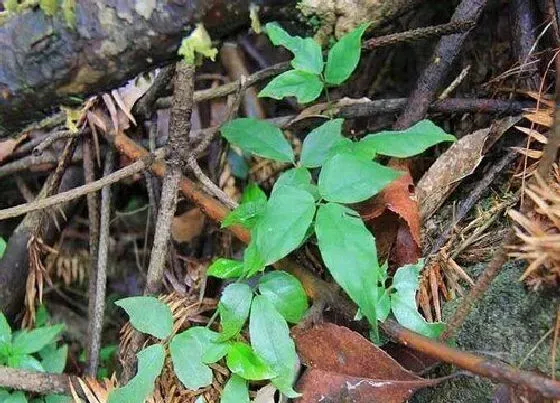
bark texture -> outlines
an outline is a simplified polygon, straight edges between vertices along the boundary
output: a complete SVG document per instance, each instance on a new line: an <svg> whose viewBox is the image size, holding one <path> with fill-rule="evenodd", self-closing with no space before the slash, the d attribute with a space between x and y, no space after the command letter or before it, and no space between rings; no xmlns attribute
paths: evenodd
<svg viewBox="0 0 560 403"><path fill-rule="evenodd" d="M60 11L49 17L39 8L30 9L15 15L0 25L0 137L5 136L25 123L41 117L70 96L83 96L116 86L139 73L173 58L183 37L194 28L195 23L202 22L215 38L231 32L243 25L248 25L249 0L81 0L76 2L75 13L75 28L71 27ZM261 14L267 16L282 14L293 8L294 0L260 0Z"/></svg>

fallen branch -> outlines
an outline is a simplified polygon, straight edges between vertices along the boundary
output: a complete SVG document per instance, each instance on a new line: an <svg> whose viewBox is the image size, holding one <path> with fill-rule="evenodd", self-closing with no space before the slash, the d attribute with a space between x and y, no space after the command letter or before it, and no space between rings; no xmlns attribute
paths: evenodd
<svg viewBox="0 0 560 403"><path fill-rule="evenodd" d="M121 169L94 182L77 187L68 191L56 194L47 198L29 203L22 204L9 208L0 211L0 221L3 220L16 217L20 215L39 210L59 204L67 202L92 192L95 192L110 184L117 182L125 178L142 171L151 165L155 159L162 158L163 154L163 150L159 150L153 155L146 153L145 157Z"/></svg>
<svg viewBox="0 0 560 403"><path fill-rule="evenodd" d="M431 103L436 97L436 93L449 71L470 31L445 36L441 39L434 52L432 58L432 62L426 68L417 82L417 86L409 98L406 107L395 124L395 129L404 129L409 127L424 117ZM452 17L451 22L470 21L477 21L488 0L462 0L456 9Z"/></svg>
<svg viewBox="0 0 560 403"><path fill-rule="evenodd" d="M77 377L61 374L34 372L4 367L0 367L0 387L5 388L44 394L52 393L70 395L71 393L70 382L74 385L79 385ZM79 387L75 390L82 390Z"/></svg>

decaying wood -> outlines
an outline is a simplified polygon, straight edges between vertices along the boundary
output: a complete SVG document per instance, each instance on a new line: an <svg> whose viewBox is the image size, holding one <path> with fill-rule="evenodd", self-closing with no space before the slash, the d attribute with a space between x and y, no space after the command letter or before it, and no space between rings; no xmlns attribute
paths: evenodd
<svg viewBox="0 0 560 403"><path fill-rule="evenodd" d="M215 38L231 32L249 23L249 0L224 1L220 0L171 2L160 0L149 2L128 0L116 2L108 1L84 0L75 2L75 12L76 27L71 27L60 12L51 17L46 15L38 7L28 9L0 24L0 111L0 137L26 122L36 120L58 103L62 103L70 96L82 96L116 87L125 80L175 57L181 39L199 22L203 22ZM291 13L295 2L291 0L267 0L258 2L261 6L261 15Z"/></svg>

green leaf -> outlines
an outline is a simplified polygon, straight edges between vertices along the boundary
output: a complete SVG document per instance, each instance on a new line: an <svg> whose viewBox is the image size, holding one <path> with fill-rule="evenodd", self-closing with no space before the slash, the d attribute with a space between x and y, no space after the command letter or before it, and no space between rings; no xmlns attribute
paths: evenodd
<svg viewBox="0 0 560 403"><path fill-rule="evenodd" d="M321 46L311 38L302 38L298 36L291 36L279 25L275 22L266 24L265 28L271 42L275 45L281 45L285 47L293 53L295 57L291 63L294 69L300 70L316 74L320 74L323 69L323 59Z"/></svg>
<svg viewBox="0 0 560 403"><path fill-rule="evenodd" d="M229 369L234 373L247 380L260 380L273 378L277 375L262 358L257 355L249 345L245 343L238 342L233 344L227 355L227 364Z"/></svg>
<svg viewBox="0 0 560 403"><path fill-rule="evenodd" d="M10 343L12 339L12 331L10 325L9 325L5 316L1 311L0 313L0 344L3 343Z"/></svg>
<svg viewBox="0 0 560 403"><path fill-rule="evenodd" d="M57 373L62 373L65 367L68 354L68 345L64 344L59 348L53 345L49 345L39 352L41 359L41 363L46 372Z"/></svg>
<svg viewBox="0 0 560 403"><path fill-rule="evenodd" d="M267 197L265 193L260 188L257 183L250 183L245 189L241 197L240 203L257 202L261 202L266 203Z"/></svg>
<svg viewBox="0 0 560 403"><path fill-rule="evenodd" d="M236 278L241 277L244 271L244 263L240 261L222 258L219 258L210 265L207 272L208 276L211 276L223 279Z"/></svg>
<svg viewBox="0 0 560 403"><path fill-rule="evenodd" d="M217 362L227 355L232 345L230 342L219 342L219 334L213 332L212 339L209 343L205 344L205 346L202 357L202 362L205 364L209 364Z"/></svg>
<svg viewBox="0 0 560 403"><path fill-rule="evenodd" d="M290 338L288 326L285 320L269 301L263 296L255 296L251 308L249 328L251 343L254 350L271 368L278 375L271 381L280 391L290 398L294 398L302 396L293 390L292 386L296 375L296 366L297 357L293 340Z"/></svg>
<svg viewBox="0 0 560 403"><path fill-rule="evenodd" d="M302 318L308 307L307 297L302 285L298 279L288 273L281 271L273 271L266 274L260 278L258 287L260 294L264 296L267 300L273 304L275 308L284 318L287 322L294 323L298 323Z"/></svg>
<svg viewBox="0 0 560 403"><path fill-rule="evenodd" d="M178 51L179 55L183 56L186 63L193 64L196 62L201 61L202 56L209 58L214 62L218 50L212 47L211 37L200 22L193 31L186 37L182 40L181 45Z"/></svg>
<svg viewBox="0 0 560 403"><path fill-rule="evenodd" d="M240 225L248 229L252 229L263 212L266 205L266 198L265 201L253 201L240 204L237 208L230 212L222 222L221 227L226 228L236 224Z"/></svg>
<svg viewBox="0 0 560 403"><path fill-rule="evenodd" d="M379 269L376 251L375 239L355 212L341 205L334 203L329 203L320 206L316 217L315 230L321 255L325 264L336 281L359 307L361 311L368 319L373 329L377 329L377 315L376 311L377 297L377 289Z"/></svg>
<svg viewBox="0 0 560 403"><path fill-rule="evenodd" d="M36 312L35 319L35 327L42 327L46 325L50 319L50 316L44 304L41 304L38 308Z"/></svg>
<svg viewBox="0 0 560 403"><path fill-rule="evenodd" d="M387 289L379 288L377 294L379 295L376 306L376 314L379 321L384 322L388 316L390 312L391 308L391 304L390 295Z"/></svg>
<svg viewBox="0 0 560 403"><path fill-rule="evenodd" d="M325 78L328 83L337 85L348 79L357 66L360 59L361 49L361 38L370 23L363 23L353 30L341 37L339 41L335 43L329 52L325 70Z"/></svg>
<svg viewBox="0 0 560 403"><path fill-rule="evenodd" d="M13 348L17 353L24 354L31 354L40 351L48 344L52 343L60 334L64 330L64 325L60 324L61 325L46 326L29 331L24 331L16 332L13 338Z"/></svg>
<svg viewBox="0 0 560 403"><path fill-rule="evenodd" d="M256 240L255 241L254 231L253 231L251 239L244 253L244 277L248 278L252 276L258 272L264 269L266 265L263 257L262 257L257 249Z"/></svg>
<svg viewBox="0 0 560 403"><path fill-rule="evenodd" d="M427 149L437 144L444 142L451 142L457 139L453 136L448 134L442 129L429 120L422 120L406 130L390 131L385 131L375 134L369 134L360 141L360 144L365 144L375 149L378 154L402 158L413 156L421 153Z"/></svg>
<svg viewBox="0 0 560 403"><path fill-rule="evenodd" d="M135 329L143 333L149 334L163 340L171 334L173 325L173 318L171 310L167 305L156 298L151 296L138 296L121 299L115 302L116 305L122 307L128 314L132 325Z"/></svg>
<svg viewBox="0 0 560 403"><path fill-rule="evenodd" d="M5 403L27 403L27 400L23 391L17 391L10 393L6 391L6 393L1 395L0 396L0 402Z"/></svg>
<svg viewBox="0 0 560 403"><path fill-rule="evenodd" d="M271 264L282 258L299 246L305 238L307 230L313 219L315 211L315 200L311 194L298 188L287 186L282 186L272 195L267 203L265 211L253 230L252 235L255 239L257 252L263 259L266 265Z"/></svg>
<svg viewBox="0 0 560 403"><path fill-rule="evenodd" d="M299 103L305 103L313 101L319 97L324 87L324 85L319 76L312 73L299 70L290 70L279 75L270 81L259 93L258 97L267 97L279 100L291 96L295 97Z"/></svg>
<svg viewBox="0 0 560 403"><path fill-rule="evenodd" d="M230 121L223 125L220 130L223 137L227 139L232 144L237 146L245 151L259 156L276 160L283 162L293 162L294 158L293 150L288 142L279 128L265 121L251 118L239 118Z"/></svg>
<svg viewBox="0 0 560 403"><path fill-rule="evenodd" d="M287 186L294 187L309 192L317 200L320 196L317 187L312 182L312 176L306 168L302 167L296 167L298 168L293 168L286 171L281 174L275 183L271 193L271 196L275 194L280 187Z"/></svg>
<svg viewBox="0 0 560 403"><path fill-rule="evenodd" d="M17 353L12 355L8 359L8 366L12 368L41 372L45 372L45 370L39 361L31 355L27 354L21 354Z"/></svg>
<svg viewBox="0 0 560 403"><path fill-rule="evenodd" d="M328 157L331 157L338 154L350 154L364 159L371 160L375 157L376 153L375 149L366 143L356 143L351 140L347 138L343 138L338 142L330 149Z"/></svg>
<svg viewBox="0 0 560 403"><path fill-rule="evenodd" d="M444 330L444 323L428 323L421 315L418 311L416 304L416 292L418 288L420 271L423 266L423 261L421 258L416 265L406 265L398 269L393 278L392 288L396 290L391 296L391 310L400 324L416 332L431 338L437 338Z"/></svg>
<svg viewBox="0 0 560 403"><path fill-rule="evenodd" d="M5 252L7 245L7 243L4 238L0 237L0 258L2 258Z"/></svg>
<svg viewBox="0 0 560 403"><path fill-rule="evenodd" d="M49 394L44 397L44 402L47 403L73 403L74 399L68 396L62 395L53 394Z"/></svg>
<svg viewBox="0 0 560 403"><path fill-rule="evenodd" d="M220 315L222 331L221 330L220 340L227 340L239 334L248 317L252 298L252 290L247 284L235 283L227 286L222 293L218 307L218 311Z"/></svg>
<svg viewBox="0 0 560 403"><path fill-rule="evenodd" d="M232 375L226 384L222 392L220 403L250 403L248 386L246 380L235 374Z"/></svg>
<svg viewBox="0 0 560 403"><path fill-rule="evenodd" d="M320 173L318 182L319 190L324 199L335 202L348 203L353 203L363 201L378 193L390 183L399 177L402 173L393 169L384 166L361 156L345 153L334 155L327 160L323 166Z"/></svg>
<svg viewBox="0 0 560 403"><path fill-rule="evenodd" d="M110 344L100 349L99 356L100 361L102 362L106 362L111 360L114 356L117 351L118 347L118 345L114 344Z"/></svg>
<svg viewBox="0 0 560 403"><path fill-rule="evenodd" d="M137 374L125 386L112 391L109 395L108 403L119 403L142 402L153 392L155 379L160 375L164 365L165 353L163 345L159 344L154 344L144 349L137 354L138 362L138 367Z"/></svg>
<svg viewBox="0 0 560 403"><path fill-rule="evenodd" d="M303 143L301 155L301 164L306 167L312 168L322 166L328 156L330 151L335 145L343 140L342 129L343 119L332 119L311 131L305 138Z"/></svg>
<svg viewBox="0 0 560 403"><path fill-rule="evenodd" d="M194 390L210 385L213 377L211 369L203 361L203 355L207 361L211 361L214 357L210 357L209 351L216 352L214 344L219 338L219 334L210 330L206 327L196 326L174 336L170 344L170 351L174 370L176 375L186 388Z"/></svg>

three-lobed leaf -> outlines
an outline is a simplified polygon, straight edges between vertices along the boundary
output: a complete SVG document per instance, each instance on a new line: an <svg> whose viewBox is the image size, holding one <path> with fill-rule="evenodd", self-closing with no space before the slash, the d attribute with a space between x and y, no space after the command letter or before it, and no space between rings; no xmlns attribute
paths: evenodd
<svg viewBox="0 0 560 403"><path fill-rule="evenodd" d="M236 374L232 374L232 375L226 384L222 392L220 403L250 403L247 381Z"/></svg>
<svg viewBox="0 0 560 403"><path fill-rule="evenodd" d="M310 193L292 186L281 186L271 195L264 212L251 233L255 240L256 249L266 265L271 264L282 258L299 246L306 236L307 230L312 222L315 211L315 200Z"/></svg>
<svg viewBox="0 0 560 403"><path fill-rule="evenodd" d="M324 199L334 202L349 203L353 203L363 201L378 193L390 183L399 177L402 173L393 169L389 168L362 156L348 153L341 153L332 156L326 161L321 170L318 183L320 193Z"/></svg>
<svg viewBox="0 0 560 403"><path fill-rule="evenodd" d="M430 147L443 142L451 142L457 139L453 136L449 134L429 120L422 120L409 128L404 130L390 131L383 131L379 133L367 135L359 142L375 149L377 154L401 158L413 156L421 153Z"/></svg>
<svg viewBox="0 0 560 403"><path fill-rule="evenodd" d="M209 266L207 274L211 276L223 279L237 278L242 276L244 271L244 263L240 261L229 259L223 258L219 258Z"/></svg>
<svg viewBox="0 0 560 403"><path fill-rule="evenodd" d="M303 317L308 307L307 297L302 285L297 278L283 271L273 271L266 274L259 279L258 287L260 294L266 298L284 318L288 323L298 323Z"/></svg>
<svg viewBox="0 0 560 403"><path fill-rule="evenodd" d="M352 31L342 36L340 40L333 45L329 52L325 69L325 78L326 82L337 85L348 79L357 66L360 59L361 51L361 38L370 23L363 23Z"/></svg>
<svg viewBox="0 0 560 403"><path fill-rule="evenodd" d="M418 288L420 270L423 266L423 262L421 259L417 264L406 265L398 269L393 278L392 288L396 291L390 295L391 310L400 324L412 330L431 338L437 338L443 332L444 328L443 323L429 323L419 314L416 304L416 292Z"/></svg>
<svg viewBox="0 0 560 403"><path fill-rule="evenodd" d="M259 93L259 97L267 97L279 100L291 96L295 97L299 103L305 103L313 101L319 97L324 87L324 85L319 76L305 71L297 70L290 70L279 75L270 81Z"/></svg>
<svg viewBox="0 0 560 403"><path fill-rule="evenodd" d="M31 354L40 351L48 344L52 343L60 334L64 330L64 325L60 324L61 325L45 326L29 331L19 331L14 334L12 343L13 351L18 354Z"/></svg>
<svg viewBox="0 0 560 403"><path fill-rule="evenodd" d="M259 296L254 297L251 308L249 328L251 343L253 349L271 368L278 375L271 381L280 391L290 398L295 398L301 395L293 390L292 385L296 376L296 371L295 367L297 359L294 342L290 337L288 325L282 316L267 299L265 296Z"/></svg>
<svg viewBox="0 0 560 403"><path fill-rule="evenodd" d="M362 313L366 316L375 332L377 328L377 315L376 311L377 299L377 287L379 275L379 265L377 259L375 239L356 213L344 206L334 203L328 203L319 207L315 224L315 230L321 255L325 264L336 281L359 307Z"/></svg>
<svg viewBox="0 0 560 403"><path fill-rule="evenodd" d="M293 150L288 142L279 128L265 121L252 118L238 118L230 121L223 125L220 130L223 137L227 139L232 144L237 146L245 151L259 156L276 160L283 162L293 162L294 158Z"/></svg>
<svg viewBox="0 0 560 403"><path fill-rule="evenodd" d="M342 135L342 129L343 119L332 119L324 123L310 132L304 139L301 154L301 164L306 167L313 168L322 166L329 155L330 150L338 143L340 143L344 138Z"/></svg>
<svg viewBox="0 0 560 403"><path fill-rule="evenodd" d="M257 355L253 349L247 343L235 342L232 346L228 353L226 358L228 367L233 373L238 375L244 379L251 380L260 380L273 378L277 375L263 359Z"/></svg>
<svg viewBox="0 0 560 403"><path fill-rule="evenodd" d="M316 74L320 74L323 69L323 59L321 46L311 38L302 38L298 36L289 35L279 24L273 22L266 24L265 28L268 36L274 45L282 45L294 54L294 58L291 63L294 69Z"/></svg>
<svg viewBox="0 0 560 403"><path fill-rule="evenodd" d="M124 309L130 318L130 322L135 329L143 333L151 335L160 339L164 339L171 334L173 325L173 318L171 310L166 304L154 297L150 296L139 296L120 299L114 303Z"/></svg>
<svg viewBox="0 0 560 403"><path fill-rule="evenodd" d="M239 334L248 317L252 298L252 290L247 284L235 283L227 286L223 292L218 305L218 311L220 315L221 331L220 340L226 340Z"/></svg>
<svg viewBox="0 0 560 403"><path fill-rule="evenodd" d="M152 393L154 387L154 383L156 379L160 374L163 368L165 353L163 345L159 344L154 344L137 353L138 363L138 367L137 374L123 387L114 390L109 394L108 403L117 403L144 402L148 396Z"/></svg>

